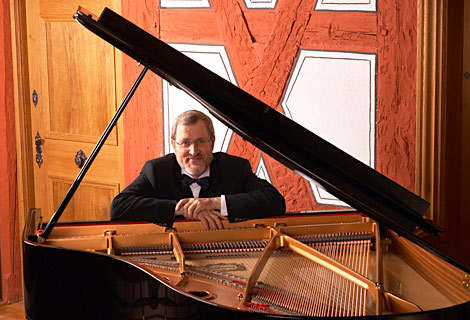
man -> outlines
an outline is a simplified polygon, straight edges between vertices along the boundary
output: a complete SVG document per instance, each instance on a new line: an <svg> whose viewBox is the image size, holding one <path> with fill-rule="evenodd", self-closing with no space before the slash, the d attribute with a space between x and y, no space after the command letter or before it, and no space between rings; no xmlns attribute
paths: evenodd
<svg viewBox="0 0 470 320"><path fill-rule="evenodd" d="M176 118L171 131L171 143L175 153L146 162L139 176L113 200L111 207L111 220L132 220L149 221L170 227L176 215L180 215L189 220L200 220L206 229L223 229L222 220L237 221L255 218L285 214L285 201L281 194L269 183L255 176L247 160L220 152L213 153L215 137L211 119L203 113L195 110L191 110L183 113Z"/></svg>

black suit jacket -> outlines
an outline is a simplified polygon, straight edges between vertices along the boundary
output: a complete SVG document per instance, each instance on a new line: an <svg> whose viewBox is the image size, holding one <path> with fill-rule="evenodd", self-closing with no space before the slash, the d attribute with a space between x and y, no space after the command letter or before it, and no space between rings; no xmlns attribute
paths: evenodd
<svg viewBox="0 0 470 320"><path fill-rule="evenodd" d="M149 221L170 227L173 221L176 204L180 199L193 197L190 188L183 186L180 181L181 169L176 160L176 155L172 153L163 157L154 159L146 162L139 176L114 199L111 206L111 220ZM210 187L206 190L201 190L199 198L216 197L225 194L229 221L233 222L253 218L280 215L285 214L285 201L281 194L269 183L253 174L250 164L246 159L219 152L213 154L213 159L210 165Z"/></svg>

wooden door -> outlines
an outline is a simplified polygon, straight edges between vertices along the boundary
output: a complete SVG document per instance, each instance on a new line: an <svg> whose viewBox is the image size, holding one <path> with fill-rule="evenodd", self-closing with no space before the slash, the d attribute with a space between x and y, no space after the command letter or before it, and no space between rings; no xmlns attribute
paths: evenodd
<svg viewBox="0 0 470 320"><path fill-rule="evenodd" d="M55 211L80 170L75 162L76 154L82 152L88 157L118 106L122 95L120 77L121 53L73 20L73 15L79 4L91 12L99 15L105 6L120 13L120 0L84 0L78 1L34 0L28 2L26 9L28 50L29 84L31 95L31 134L38 145L33 146L36 160L34 170L35 206L42 209L43 218L48 220ZM123 178L120 124L113 131L59 221L100 220L109 219L109 207L114 196L119 192Z"/></svg>

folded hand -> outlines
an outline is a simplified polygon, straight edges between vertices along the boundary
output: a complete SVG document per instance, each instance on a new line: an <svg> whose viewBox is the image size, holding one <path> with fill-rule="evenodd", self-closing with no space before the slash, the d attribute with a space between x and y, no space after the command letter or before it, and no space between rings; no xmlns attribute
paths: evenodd
<svg viewBox="0 0 470 320"><path fill-rule="evenodd" d="M191 220L197 220L197 216L201 211L205 211L220 210L221 206L221 197L215 197L213 198L189 198L181 199L177 204L175 210L176 214L183 215L186 219Z"/></svg>
<svg viewBox="0 0 470 320"><path fill-rule="evenodd" d="M224 229L223 227L222 220L227 220L227 218L221 215L219 211L212 210L212 211L206 210L208 211L202 211L197 215L197 219L195 220L200 220L203 224L205 230L220 230Z"/></svg>
<svg viewBox="0 0 470 320"><path fill-rule="evenodd" d="M221 215L220 211L221 205L221 200L219 196L214 198L188 198L180 200L177 204L175 210L176 214L183 215L186 219L191 220L199 220L203 223L205 230L212 229L223 229L223 225L221 220L227 220L227 217Z"/></svg>

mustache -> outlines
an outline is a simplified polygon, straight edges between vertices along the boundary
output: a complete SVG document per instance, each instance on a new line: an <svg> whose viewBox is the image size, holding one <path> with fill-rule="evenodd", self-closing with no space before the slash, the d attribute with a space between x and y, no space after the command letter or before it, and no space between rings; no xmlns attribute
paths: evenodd
<svg viewBox="0 0 470 320"><path fill-rule="evenodd" d="M201 159L203 159L203 156L197 155L199 156L188 156L184 157L184 160Z"/></svg>

